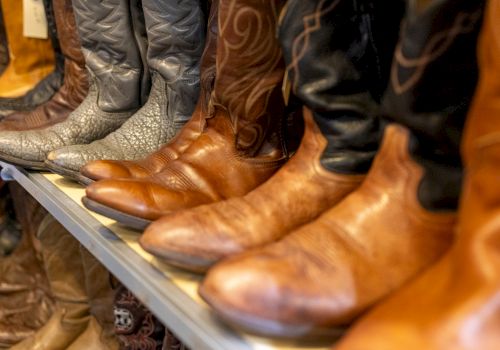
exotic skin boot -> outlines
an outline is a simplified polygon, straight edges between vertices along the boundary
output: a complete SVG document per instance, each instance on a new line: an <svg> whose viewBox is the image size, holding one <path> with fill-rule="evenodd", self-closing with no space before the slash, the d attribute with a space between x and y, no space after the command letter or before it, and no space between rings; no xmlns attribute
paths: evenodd
<svg viewBox="0 0 500 350"><path fill-rule="evenodd" d="M40 234L44 263L53 296L56 300L56 308L54 313L47 323L33 335L10 349L14 350L65 350L86 328L89 322L89 299L86 291L84 270L79 253L79 242L55 220L52 216L48 215L40 226Z"/></svg>
<svg viewBox="0 0 500 350"><path fill-rule="evenodd" d="M81 49L80 41L77 30L71 0L52 0L61 49L64 56L64 81L62 85L55 95L47 102L42 104L32 111L28 112L20 112L14 113L3 118L0 122L0 131L9 130L27 130L44 128L55 124L65 120L72 111L78 107L85 97L88 91L88 81L84 58Z"/></svg>
<svg viewBox="0 0 500 350"><path fill-rule="evenodd" d="M107 269L91 254L82 246L80 246L80 253L84 268L86 289L89 298L91 318L86 329L66 350L85 350L90 349L97 350L114 349L119 350L119 344L114 333L114 311L113 309L115 292L111 285L112 278Z"/></svg>
<svg viewBox="0 0 500 350"><path fill-rule="evenodd" d="M269 180L247 195L175 213L167 216L152 224L141 238L141 245L148 251L176 265L193 270L203 270L222 258L278 240L295 228L313 220L359 186L372 161L378 147L380 131L379 104L386 84L404 6L394 7L390 14L372 1L342 2L327 4L323 1L308 1L294 0L287 4L286 13L281 23L280 36L294 93L313 111L305 110L305 134L298 152ZM316 18L318 24L312 32L307 31L301 18ZM339 22L340 17L349 18ZM387 33L394 33L392 39Z"/></svg>
<svg viewBox="0 0 500 350"><path fill-rule="evenodd" d="M9 189L12 195L15 214L22 228L22 235L21 240L14 252L10 256L0 259L0 347L9 347L32 335L47 322L53 311L54 303L50 294L48 282L43 266L35 236L42 220L47 214L37 201L32 197L19 185L15 183L9 183Z"/></svg>
<svg viewBox="0 0 500 350"><path fill-rule="evenodd" d="M9 61L9 55L7 42L4 23L3 17L3 13L0 5L0 74L3 72L7 65Z"/></svg>
<svg viewBox="0 0 500 350"><path fill-rule="evenodd" d="M9 50L9 63L6 69L0 76L0 97L15 97L23 95L41 80L54 70L54 51L49 40L43 39L28 38L23 36L23 6L22 1L12 0L1 0L2 11L5 15L4 20Z"/></svg>
<svg viewBox="0 0 500 350"><path fill-rule="evenodd" d="M53 71L39 82L35 86L22 96L11 98L4 98L0 97L0 116L6 116L17 111L29 111L35 109L37 106L46 102L54 95L61 86L63 82L64 72L64 58L59 41L59 36L65 35L57 29L55 12L52 0L43 0L44 7L48 26L48 35L51 41L55 59L55 67Z"/></svg>
<svg viewBox="0 0 500 350"><path fill-rule="evenodd" d="M142 0L149 44L147 62L152 75L152 86L147 103L132 117L117 130L104 138L87 145L79 145L64 147L50 153L47 158L47 167L56 173L78 180L80 168L90 161L103 159L116 160L129 160L140 159L153 152L172 139L192 115L199 95L199 81L200 77L199 66L205 39L205 20L199 0L172 1Z"/></svg>
<svg viewBox="0 0 500 350"><path fill-rule="evenodd" d="M337 205L312 222L296 230L279 242L226 260L210 270L200 289L201 295L221 317L230 323L256 333L287 337L334 335L336 327L346 325L375 303L400 287L436 261L447 251L453 240L456 215L452 205L457 193L454 169L449 164L448 181L442 188L435 186L433 197L423 195L422 187L428 186L430 164L436 163L433 157L426 157L423 163L421 154L415 153L415 137L405 127L394 125L386 128L383 144L363 184ZM475 54L482 4L477 2L442 0L433 2L410 1L392 68L400 69L400 63L420 63L416 70L404 70L404 77L412 80L407 89L398 93L394 91L396 80L392 79L387 98L402 111L406 110L426 128L431 114L435 134L440 135L449 124L459 125L466 112L476 84L477 71ZM450 140L434 140L435 150ZM418 105L411 104L418 97Z"/></svg>
<svg viewBox="0 0 500 350"><path fill-rule="evenodd" d="M184 152L180 157L168 163L161 172L145 179L102 180L89 186L85 200L87 207L140 229L153 220L171 212L246 194L269 178L288 159L282 138L284 106L281 90L284 68L281 51L274 33L281 1L253 0L220 0L219 5L219 30L217 42L216 68L217 74L211 102L211 109L202 133ZM235 30L244 26L245 31Z"/></svg>
<svg viewBox="0 0 500 350"><path fill-rule="evenodd" d="M215 76L215 63L217 31L218 0L213 0L211 5L208 21L205 48L201 58L200 71L200 95L195 110L190 119L180 131L176 137L170 142L144 159L133 161L100 160L91 162L85 165L80 171L79 181L86 183L96 180L112 178L144 178L152 175L160 171L168 162L179 157L190 144L199 136L203 129L205 117L208 115L209 100L212 92Z"/></svg>
<svg viewBox="0 0 500 350"><path fill-rule="evenodd" d="M132 115L136 112L142 103L141 98L147 81L144 77L145 73L140 50L143 45L138 45L136 39L142 39L139 35L135 36L133 32L143 33L132 22L131 13L132 7L128 0L116 0L94 1L74 0L73 5L77 25L89 74L90 86L87 96L75 111L64 121L53 126L40 130L0 132L0 159L25 167L36 169L45 169L44 161L48 152L64 146L76 144L86 144L104 137L118 128Z"/></svg>
<svg viewBox="0 0 500 350"><path fill-rule="evenodd" d="M417 350L423 349L436 350L497 350L500 343L500 307L498 303L500 292L500 227L498 219L500 212L500 192L497 183L500 161L500 60L500 26L498 22L500 15L500 0L488 0L479 49L480 81L467 121L464 137L463 151L466 174L460 204L456 242L448 254L420 277L391 296L358 322L335 349L342 350L394 350L398 349Z"/></svg>

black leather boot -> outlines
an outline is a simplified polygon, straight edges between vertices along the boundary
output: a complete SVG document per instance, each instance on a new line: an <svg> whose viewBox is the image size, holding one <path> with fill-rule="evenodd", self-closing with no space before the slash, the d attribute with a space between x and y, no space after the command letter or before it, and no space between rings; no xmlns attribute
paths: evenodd
<svg viewBox="0 0 500 350"><path fill-rule="evenodd" d="M48 27L49 36L51 40L55 55L55 67L54 71L42 80L32 89L22 96L14 98L0 98L0 116L4 116L17 111L29 111L49 100L58 90L62 84L64 75L64 58L59 43L53 7L52 0L44 0L44 4ZM0 68L2 62L0 58ZM1 58L2 54L0 50L0 56Z"/></svg>
<svg viewBox="0 0 500 350"><path fill-rule="evenodd" d="M170 141L191 116L197 102L199 91L200 72L199 67L205 39L205 19L199 0L170 1L150 0L142 0L149 45L147 56L148 66L152 74L153 82L149 98L144 106L120 128L103 139L90 144L65 147L52 152L48 155L47 165L52 171L78 180L80 168L90 161L97 160L131 160L140 159L157 150L164 144Z"/></svg>
<svg viewBox="0 0 500 350"><path fill-rule="evenodd" d="M138 21L134 21L131 12L131 2L127 0L116 0L94 1L74 0L73 5L90 80L90 87L88 95L78 108L63 122L42 130L5 132L0 132L0 158L25 167L43 169L46 155L51 151L64 146L76 144L86 144L104 137L118 128L139 109L143 102L141 98L149 88L145 75L144 64L140 50L144 48L144 44L138 44L137 40L147 40L139 34L144 33Z"/></svg>
<svg viewBox="0 0 500 350"><path fill-rule="evenodd" d="M481 26L484 1L430 1L408 1L407 11L399 42L395 52L390 78L390 85L383 99L384 113L391 119L408 127L411 132L411 152L416 161L425 168L424 177L420 183L418 196L421 203L427 210L456 210L458 203L462 177L462 167L459 148L466 115L478 80L478 69L476 55L477 38Z"/></svg>

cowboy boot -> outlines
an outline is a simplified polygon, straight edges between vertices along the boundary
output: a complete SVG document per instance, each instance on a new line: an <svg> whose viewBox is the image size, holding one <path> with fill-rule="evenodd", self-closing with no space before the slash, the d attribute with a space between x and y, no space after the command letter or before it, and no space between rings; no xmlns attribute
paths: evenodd
<svg viewBox="0 0 500 350"><path fill-rule="evenodd" d="M2 73L8 64L9 60L9 56L7 42L5 30L2 10L0 5L0 74Z"/></svg>
<svg viewBox="0 0 500 350"><path fill-rule="evenodd" d="M107 349L118 349L119 345L114 333L114 321L113 302L115 292L111 285L111 276L107 269L91 254L84 247L80 246L80 252L84 268L86 289L89 298L91 318L86 329L66 350Z"/></svg>
<svg viewBox="0 0 500 350"><path fill-rule="evenodd" d="M64 56L64 81L61 87L49 101L40 105L35 109L29 112L20 112L14 113L5 117L0 122L0 131L11 130L20 130L41 129L55 124L65 120L72 111L78 107L85 97L88 91L88 81L84 58L80 47L80 40L78 35L71 0L53 0L55 18L59 34L60 45Z"/></svg>
<svg viewBox="0 0 500 350"><path fill-rule="evenodd" d="M46 163L49 169L64 176L78 180L80 168L90 161L103 159L116 160L129 160L140 159L153 152L172 139L192 115L199 93L199 81L200 77L199 66L205 39L205 21L199 0L170 1L142 0L149 44L147 62L152 75L152 86L147 103L132 117L117 130L104 138L87 145L78 145L60 148L48 155Z"/></svg>
<svg viewBox="0 0 500 350"><path fill-rule="evenodd" d="M115 320L115 333L117 336L120 344L120 348L124 350L132 350L145 348L155 350L161 350L166 331L164 326L155 317L128 289L121 285L117 290L115 297L115 304L114 308Z"/></svg>
<svg viewBox="0 0 500 350"><path fill-rule="evenodd" d="M121 126L140 107L142 94L145 89L143 75L144 71L139 48L133 32L136 28L132 26L131 7L128 0L85 1L77 0L72 3L89 74L90 86L87 96L77 109L73 111L65 121L41 130L19 131L0 131L0 158L15 164L36 169L43 169L46 156L52 150L72 144L85 144L104 137Z"/></svg>
<svg viewBox="0 0 500 350"><path fill-rule="evenodd" d="M14 210L22 228L22 234L21 241L13 253L9 256L0 260L0 346L9 347L32 335L48 321L54 309L54 303L50 293L47 278L42 266L42 261L35 236L42 220L46 216L46 212L22 187L15 183L10 183L9 187L13 198Z"/></svg>
<svg viewBox="0 0 500 350"><path fill-rule="evenodd" d="M141 245L148 251L178 266L196 271L204 270L220 259L278 240L294 229L313 220L359 186L376 153L380 136L379 105L386 81L404 7L381 16L381 11L362 2L343 2L326 4L322 1L308 2L294 0L288 3L280 28L280 36L294 93L310 108L304 112L306 129L299 151L272 178L245 196L191 209L166 216L152 224L141 238ZM317 24L310 33L305 25L308 18L316 18ZM386 33L394 33L392 40Z"/></svg>
<svg viewBox="0 0 500 350"><path fill-rule="evenodd" d="M89 319L89 305L88 296L85 289L84 274L82 262L79 256L79 244L52 216L47 216L40 226L39 237L42 245L43 259L51 290L56 302L56 309L52 316L45 325L30 337L12 347L12 350L19 350L23 349L30 350L64 350L86 329Z"/></svg>
<svg viewBox="0 0 500 350"><path fill-rule="evenodd" d="M133 161L102 160L90 162L83 167L80 171L79 181L85 183L89 183L95 180L114 178L134 178L147 177L160 171L168 162L179 157L190 144L199 136L203 129L204 121L205 117L208 113L208 108L210 96L213 89L213 85L215 76L215 57L216 51L217 29L218 0L213 0L210 9L210 13L208 17L208 22L205 48L201 58L200 69L200 95L194 112L191 118L179 132L177 136L170 142L144 159Z"/></svg>
<svg viewBox="0 0 500 350"><path fill-rule="evenodd" d="M0 97L15 97L23 95L37 83L49 74L54 70L54 53L49 40L29 38L23 36L23 8L22 1L10 0L1 0L2 12L9 15L4 16L4 20L6 31L9 50L9 63L7 67L0 77Z"/></svg>
<svg viewBox="0 0 500 350"><path fill-rule="evenodd" d="M51 73L37 83L35 86L22 96L10 98L4 98L0 97L0 116L4 117L17 111L29 111L35 109L37 106L46 102L53 96L62 85L64 76L64 58L59 41L59 37L65 34L59 32L57 28L53 4L53 0L45 0L43 1L48 27L48 35L52 44L55 58L55 68Z"/></svg>
<svg viewBox="0 0 500 350"><path fill-rule="evenodd" d="M281 135L284 105L280 90L284 69L281 52L274 31L281 1L241 0L234 1L222 0L219 5L216 69L217 73L211 103L211 114L204 120L205 124L202 134L177 159L168 163L161 172L145 179L102 180L89 186L84 204L89 208L141 229L150 221L173 211L243 195L268 179L288 158ZM240 26L247 28L244 32L234 30Z"/></svg>
<svg viewBox="0 0 500 350"><path fill-rule="evenodd" d="M218 314L228 322L253 332L283 337L338 336L338 327L346 325L366 310L437 261L450 246L453 238L456 215L452 207L456 192L455 174L450 171L446 191L436 191L442 198L423 196L422 188L429 177L427 164L433 163L435 158L425 157L426 162L421 161L422 153L415 153L416 137L402 126L394 125L386 128L383 144L363 184L337 205L312 222L291 233L281 241L226 260L210 270L200 289L201 295ZM435 122L452 121L458 125L466 111L475 86L477 72L474 55L481 14L479 2L438 1L422 8L418 2L410 2L393 64L399 69L398 56L407 55L403 62L420 62L417 75L409 88L400 94L389 92L388 97L396 99L393 104L401 104L401 110L407 110L425 126L431 114ZM418 105L409 104L416 97L425 96L418 92L425 92L426 99L420 99ZM437 148L449 141L444 139L433 142ZM433 127L437 136L441 130L437 125ZM394 79L389 90L395 89ZM443 38L447 39L445 44L438 42ZM454 77L451 84L447 77ZM425 106L425 113L419 109Z"/></svg>
<svg viewBox="0 0 500 350"><path fill-rule="evenodd" d="M497 331L500 327L498 298L500 291L500 272L499 255L500 227L498 223L500 193L496 184L500 161L500 110L498 102L500 95L500 65L497 58L500 53L500 28L498 21L500 14L500 0L489 0L487 5L479 49L480 82L468 116L462 149L466 172L460 204L457 237L453 247L444 258L414 281L397 292L360 320L335 348L339 350L405 349L454 350L495 350L500 342L500 336Z"/></svg>

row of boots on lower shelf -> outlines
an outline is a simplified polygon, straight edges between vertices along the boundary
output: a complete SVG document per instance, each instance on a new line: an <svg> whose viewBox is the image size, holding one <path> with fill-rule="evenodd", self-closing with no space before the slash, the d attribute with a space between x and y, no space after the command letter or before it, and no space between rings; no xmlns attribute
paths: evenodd
<svg viewBox="0 0 500 350"><path fill-rule="evenodd" d="M0 132L0 159L28 168L48 170L88 185L83 203L88 208L144 233L139 240L143 249L175 266L207 275L200 287L200 294L218 316L232 326L262 335L290 338L333 339L356 322L334 349L351 350L389 349L494 350L500 343L497 297L500 290L498 206L500 195L496 181L500 158L500 59L500 0L392 0L388 1L212 0L206 26L200 1L185 1L177 7L171 1L143 0L139 9L125 0L72 0L91 86L83 102L63 121L44 129ZM298 150L292 152L299 129L298 116L303 117L304 132Z"/></svg>
<svg viewBox="0 0 500 350"><path fill-rule="evenodd" d="M147 350L178 350L187 349L124 287L59 223L51 216L28 194L18 184L10 184L10 189L16 215L22 229L22 239L14 251L9 255L0 259L0 348L32 350L100 349Z"/></svg>

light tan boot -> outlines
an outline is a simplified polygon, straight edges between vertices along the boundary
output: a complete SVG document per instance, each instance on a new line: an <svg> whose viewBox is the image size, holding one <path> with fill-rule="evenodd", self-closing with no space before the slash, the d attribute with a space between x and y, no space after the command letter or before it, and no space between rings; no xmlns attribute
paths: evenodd
<svg viewBox="0 0 500 350"><path fill-rule="evenodd" d="M111 282L112 277L105 267L88 252L85 248L81 246L80 251L84 268L85 276L85 281L90 302L91 316L89 323L84 333L79 336L76 341L69 346L66 350L86 350L90 349L95 350L118 350L120 347L117 339L114 333L114 315L113 306L115 292L112 287Z"/></svg>
<svg viewBox="0 0 500 350"><path fill-rule="evenodd" d="M32 336L11 348L13 350L66 350L73 341L84 332L89 323L90 314L89 299L86 292L84 268L80 256L78 241L57 222L50 214L43 221L40 226L40 235L44 264L52 292L57 304L55 312L46 324Z"/></svg>
<svg viewBox="0 0 500 350"><path fill-rule="evenodd" d="M41 80L53 71L55 66L55 58L54 51L49 39L42 39L28 38L23 36L23 2L19 0L1 0L1 4L4 16L5 27L8 44L10 61L6 69L0 77L0 97L17 97L22 95L32 88Z"/></svg>

